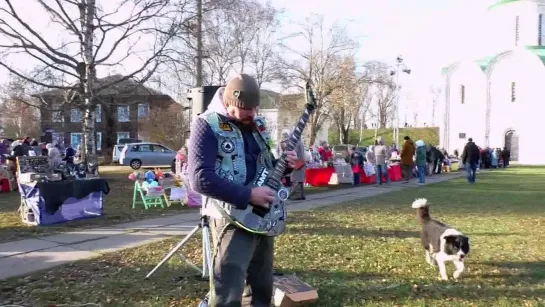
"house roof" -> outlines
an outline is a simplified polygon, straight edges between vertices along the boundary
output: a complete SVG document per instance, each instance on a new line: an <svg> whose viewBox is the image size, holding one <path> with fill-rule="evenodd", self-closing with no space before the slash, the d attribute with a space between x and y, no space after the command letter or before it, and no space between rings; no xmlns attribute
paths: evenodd
<svg viewBox="0 0 545 307"><path fill-rule="evenodd" d="M155 96L172 99L170 96L154 89L147 87L131 78L118 82L125 76L118 74L98 79L94 83L95 90L102 87L107 86L94 95L97 96ZM64 96L65 92L61 90L55 89L53 90L47 91L40 93L34 94L35 97L52 96Z"/></svg>

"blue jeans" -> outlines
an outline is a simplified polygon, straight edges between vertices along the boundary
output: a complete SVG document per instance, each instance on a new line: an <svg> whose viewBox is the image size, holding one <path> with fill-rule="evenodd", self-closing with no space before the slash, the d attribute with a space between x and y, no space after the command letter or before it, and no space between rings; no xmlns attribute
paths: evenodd
<svg viewBox="0 0 545 307"><path fill-rule="evenodd" d="M419 165L418 167L417 165L418 177L419 183L425 183L425 179L426 165Z"/></svg>
<svg viewBox="0 0 545 307"><path fill-rule="evenodd" d="M477 163L473 162L474 163L468 162L464 164L466 165L465 166L467 175L467 179L469 183L475 183L476 177Z"/></svg>
<svg viewBox="0 0 545 307"><path fill-rule="evenodd" d="M383 164L385 165L377 165L375 166L376 178L376 184L382 184L382 174L384 174L385 178L385 183L389 183L389 178L387 170L387 165Z"/></svg>

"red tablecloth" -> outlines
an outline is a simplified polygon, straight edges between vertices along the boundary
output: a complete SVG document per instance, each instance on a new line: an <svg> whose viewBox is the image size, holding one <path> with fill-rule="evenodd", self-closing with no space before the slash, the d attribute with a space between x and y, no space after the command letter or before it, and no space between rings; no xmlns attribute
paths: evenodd
<svg viewBox="0 0 545 307"><path fill-rule="evenodd" d="M318 187L319 186L327 186L329 182L331 177L335 170L333 167L329 167L325 168L307 168L305 174L305 182L312 186ZM400 181L402 178L402 174L400 165L391 165L388 169L388 173L390 181ZM367 177L363 171L360 174L360 182L366 184L373 184L377 181L375 175ZM384 175L382 180L385 181Z"/></svg>
<svg viewBox="0 0 545 307"><path fill-rule="evenodd" d="M305 172L305 182L312 186L327 186L333 173L335 171L333 167L328 167L326 168L307 168Z"/></svg>
<svg viewBox="0 0 545 307"><path fill-rule="evenodd" d="M395 164L397 165L391 165L388 169L388 175L390 180L393 181L400 181L402 178L401 168L400 165ZM363 172L360 175L360 182L366 184L372 184L376 183L376 176L374 175L370 176L366 176ZM383 182L385 181L385 177L383 174L382 178Z"/></svg>

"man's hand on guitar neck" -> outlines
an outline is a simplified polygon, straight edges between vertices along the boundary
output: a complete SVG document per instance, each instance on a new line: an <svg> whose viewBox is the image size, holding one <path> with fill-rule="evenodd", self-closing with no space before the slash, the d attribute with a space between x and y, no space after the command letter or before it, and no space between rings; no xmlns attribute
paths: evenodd
<svg viewBox="0 0 545 307"><path fill-rule="evenodd" d="M287 161L290 168L295 168L297 165L298 159L297 155L295 151L287 151L285 152L286 156L286 161Z"/></svg>
<svg viewBox="0 0 545 307"><path fill-rule="evenodd" d="M256 187L251 190L250 199L250 203L255 206L259 206L268 209L270 204L274 201L275 195L275 193L271 188L264 186L260 187Z"/></svg>

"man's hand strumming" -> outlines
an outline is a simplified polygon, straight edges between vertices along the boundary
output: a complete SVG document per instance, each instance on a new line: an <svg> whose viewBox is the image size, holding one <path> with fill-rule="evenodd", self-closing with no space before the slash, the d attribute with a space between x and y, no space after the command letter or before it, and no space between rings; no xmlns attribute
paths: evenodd
<svg viewBox="0 0 545 307"><path fill-rule="evenodd" d="M260 206L265 208L269 208L269 204L274 201L275 196L275 192L271 189L268 187L257 187L252 189L250 197L250 201L253 205Z"/></svg>

